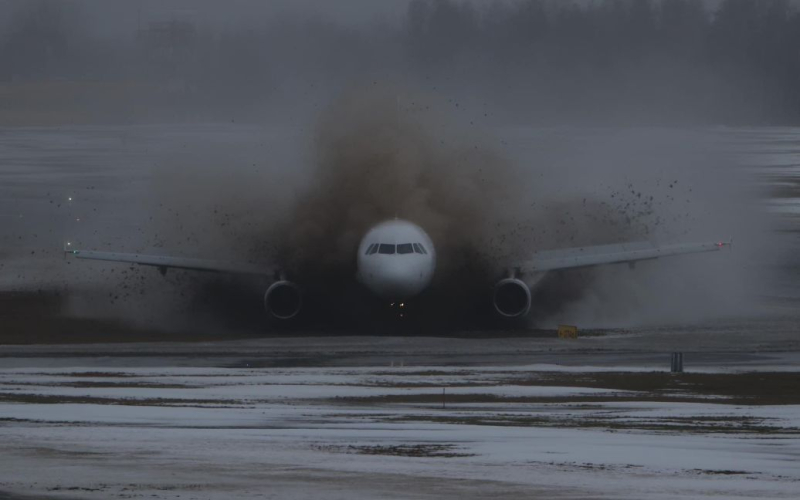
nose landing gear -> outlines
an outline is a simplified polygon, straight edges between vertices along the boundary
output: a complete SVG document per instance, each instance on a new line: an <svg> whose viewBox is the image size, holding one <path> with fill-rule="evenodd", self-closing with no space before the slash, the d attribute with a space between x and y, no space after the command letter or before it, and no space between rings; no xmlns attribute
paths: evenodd
<svg viewBox="0 0 800 500"><path fill-rule="evenodd" d="M406 318L407 314L407 304L402 301L397 301L395 302L391 302L389 305L390 310L395 318L402 320L402 319Z"/></svg>

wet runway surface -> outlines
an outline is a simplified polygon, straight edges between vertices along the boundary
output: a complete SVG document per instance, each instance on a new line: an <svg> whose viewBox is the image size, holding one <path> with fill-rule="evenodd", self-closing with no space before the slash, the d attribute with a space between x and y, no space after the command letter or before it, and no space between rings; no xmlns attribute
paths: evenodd
<svg viewBox="0 0 800 500"><path fill-rule="evenodd" d="M800 316L788 315L778 318L740 320L709 325L589 331L577 341L555 338L555 332L546 330L511 334L502 331L488 332L449 333L445 336L348 336L332 331L321 337L312 331L237 340L209 339L192 342L174 342L50 345L8 345L3 347L0 357L4 366L24 366L41 363L51 366L68 366L77 359L85 366L107 363L112 359L116 366L157 366L272 367L377 366L403 363L407 365L475 366L543 363L608 366L621 364L648 367L666 366L671 352L684 352L689 365L695 361L705 366L745 367L749 365L790 366L797 361L795 353L800 351Z"/></svg>

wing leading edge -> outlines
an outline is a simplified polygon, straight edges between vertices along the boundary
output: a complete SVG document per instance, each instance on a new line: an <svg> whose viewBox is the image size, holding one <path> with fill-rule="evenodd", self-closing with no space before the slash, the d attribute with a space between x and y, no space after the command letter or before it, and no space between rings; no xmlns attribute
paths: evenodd
<svg viewBox="0 0 800 500"><path fill-rule="evenodd" d="M639 261L656 259L661 257L685 254L718 251L732 244L728 242L700 243L688 244L674 244L658 246L648 242L635 242L631 243L592 246L536 252L535 256L517 267L521 272L532 273L619 263L633 263ZM79 259L96 260L127 263L156 267L163 272L170 268L178 269L213 272L267 276L273 274L263 267L246 264L231 263L201 259L127 253L78 250L65 247L65 253Z"/></svg>
<svg viewBox="0 0 800 500"><path fill-rule="evenodd" d="M731 242L698 243L688 244L672 244L661 246L648 242L629 243L593 246L537 252L532 259L523 263L519 268L521 272L543 272L562 269L566 269L618 263L633 263L638 261L656 259L661 257L685 254L718 251L731 245Z"/></svg>
<svg viewBox="0 0 800 500"><path fill-rule="evenodd" d="M107 252L78 250L67 247L65 253L79 259L110 261L157 267L162 273L171 268L189 270L237 274L260 275L271 275L265 268L253 265L222 262L202 259L163 256L129 253Z"/></svg>

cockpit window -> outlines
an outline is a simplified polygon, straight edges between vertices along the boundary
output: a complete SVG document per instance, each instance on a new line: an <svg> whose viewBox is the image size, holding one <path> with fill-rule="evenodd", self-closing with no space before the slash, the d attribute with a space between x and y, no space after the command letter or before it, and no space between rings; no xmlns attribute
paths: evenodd
<svg viewBox="0 0 800 500"><path fill-rule="evenodd" d="M421 243L416 243L415 246L416 244L419 248L422 254L426 254L428 253L425 248Z"/></svg>
<svg viewBox="0 0 800 500"><path fill-rule="evenodd" d="M421 254L423 253L419 244L418 243L414 243L413 246L413 248L416 254L417 253Z"/></svg>
<svg viewBox="0 0 800 500"><path fill-rule="evenodd" d="M373 243L369 251L369 255L371 255L377 253L379 246L379 244L375 243L374 245Z"/></svg>
<svg viewBox="0 0 800 500"><path fill-rule="evenodd" d="M393 244L380 244L379 247L379 253L382 254L395 254L395 245Z"/></svg>
<svg viewBox="0 0 800 500"><path fill-rule="evenodd" d="M369 255L371 252L374 246L376 246L376 244L370 244L366 250L365 249L364 255Z"/></svg>
<svg viewBox="0 0 800 500"><path fill-rule="evenodd" d="M397 247L397 253L400 254L409 254L414 253L414 250L411 243L407 243L405 244L398 244Z"/></svg>

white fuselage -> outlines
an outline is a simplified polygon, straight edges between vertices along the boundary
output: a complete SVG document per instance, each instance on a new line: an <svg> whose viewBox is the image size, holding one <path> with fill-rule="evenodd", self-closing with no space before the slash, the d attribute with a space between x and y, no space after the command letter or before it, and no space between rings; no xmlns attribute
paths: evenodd
<svg viewBox="0 0 800 500"><path fill-rule="evenodd" d="M436 261L435 250L431 240L422 228L410 222L402 220L391 220L372 227L363 238L358 248L357 271L357 279L371 291L380 297L392 301L404 301L422 292L430 283L434 273Z"/></svg>

